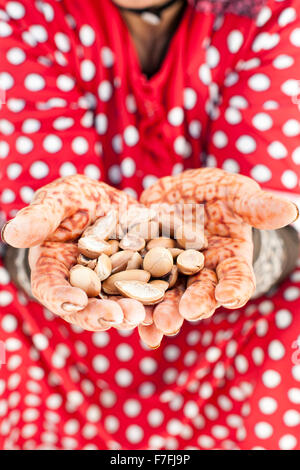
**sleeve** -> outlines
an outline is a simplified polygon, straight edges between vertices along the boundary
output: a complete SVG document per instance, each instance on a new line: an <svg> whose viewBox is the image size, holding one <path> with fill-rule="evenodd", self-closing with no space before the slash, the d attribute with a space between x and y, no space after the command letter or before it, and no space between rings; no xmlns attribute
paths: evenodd
<svg viewBox="0 0 300 470"><path fill-rule="evenodd" d="M96 114L96 100L95 83L102 68L95 66L96 50L93 45L95 33L87 24L84 31L77 32L74 18L64 12L62 3L54 0L42 1L34 1L29 0L15 1L0 0L0 85L2 100L0 112L0 161L1 165L0 192L0 211L7 217L13 216L15 212L29 202L35 190L58 177L77 173L84 173L96 179L101 178L101 149L99 138L105 124L103 117ZM85 41L80 41L81 33L85 33Z"/></svg>
<svg viewBox="0 0 300 470"><path fill-rule="evenodd" d="M228 16L218 34L216 34L208 50L208 56L214 59L217 48L222 61L233 62L233 67L223 66L225 76L220 87L218 102L211 114L212 118L207 135L207 164L249 176L268 189L282 191L299 196L300 134L300 18L300 0L288 0L280 3L271 0L261 11L255 22L249 20L237 22ZM211 60L212 81L217 75L215 60Z"/></svg>

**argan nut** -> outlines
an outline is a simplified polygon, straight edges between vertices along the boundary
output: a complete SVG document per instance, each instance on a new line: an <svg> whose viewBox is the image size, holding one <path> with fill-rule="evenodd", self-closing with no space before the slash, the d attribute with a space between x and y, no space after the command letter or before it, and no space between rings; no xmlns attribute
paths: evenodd
<svg viewBox="0 0 300 470"><path fill-rule="evenodd" d="M170 273L166 276L165 276L164 280L169 283L169 288L171 288L176 284L178 277L178 267L175 265L173 265L171 270Z"/></svg>
<svg viewBox="0 0 300 470"><path fill-rule="evenodd" d="M112 271L112 265L111 258L105 254L103 253L98 257L97 264L94 271L95 271L100 280L102 281L109 277Z"/></svg>
<svg viewBox="0 0 300 470"><path fill-rule="evenodd" d="M163 300L165 291L145 282L135 281L128 281L122 280L124 281L116 281L115 285L120 292L125 296L139 301L145 305L150 305L155 304Z"/></svg>
<svg viewBox="0 0 300 470"><path fill-rule="evenodd" d="M198 251L191 249L189 249L184 251L178 256L177 261L177 266L179 271L183 274L188 275L192 275L200 271L204 266L204 255Z"/></svg>
<svg viewBox="0 0 300 470"><path fill-rule="evenodd" d="M123 250L125 251L120 251L112 255L110 259L111 260L112 268L112 274L125 270L127 266L128 262L132 257L134 253L134 251L130 250Z"/></svg>
<svg viewBox="0 0 300 470"><path fill-rule="evenodd" d="M119 272L112 275L108 278L102 283L102 287L105 293L115 295L119 295L119 290L115 286L115 281L131 280L144 282L148 282L150 278L150 273L146 271L138 269L128 270Z"/></svg>
<svg viewBox="0 0 300 470"><path fill-rule="evenodd" d="M176 247L176 241L170 238L166 237L156 237L158 238L154 238L147 243L147 250L149 250L156 247L173 248Z"/></svg>
<svg viewBox="0 0 300 470"><path fill-rule="evenodd" d="M126 268L128 270L134 269L138 269L141 267L143 260L141 255L137 252L135 252L129 260Z"/></svg>
<svg viewBox="0 0 300 470"><path fill-rule="evenodd" d="M178 255L184 251L183 249L179 248L168 248L170 252L172 255L173 259L176 259Z"/></svg>
<svg viewBox="0 0 300 470"><path fill-rule="evenodd" d="M145 247L145 240L142 238L134 234L127 233L121 241L120 240L119 246L121 249L126 250L140 251L141 250Z"/></svg>
<svg viewBox="0 0 300 470"><path fill-rule="evenodd" d="M144 270L148 271L154 277L161 277L167 274L171 269L173 265L173 259L171 254L167 248L161 247L156 247L149 250L145 256L143 262L143 266Z"/></svg>
<svg viewBox="0 0 300 470"><path fill-rule="evenodd" d="M99 295L101 288L101 282L97 275L94 271L87 267L80 265L76 265L71 268L70 273L70 277L69 282L73 287L77 287L85 291L88 297L95 297Z"/></svg>
<svg viewBox="0 0 300 470"><path fill-rule="evenodd" d="M92 259L97 258L103 253L108 254L108 253L111 249L111 248L110 244L103 240L100 240L95 237L90 236L82 237L78 240L78 248L79 252L87 257Z"/></svg>
<svg viewBox="0 0 300 470"><path fill-rule="evenodd" d="M195 228L191 225L186 224L181 226L177 228L175 235L176 240L179 246L185 249L189 249L200 250L204 248L205 242L205 236L203 231L197 232Z"/></svg>
<svg viewBox="0 0 300 470"><path fill-rule="evenodd" d="M96 267L97 261L96 259L91 259L87 257L80 253L77 258L77 263L81 265L89 267L90 269L94 269Z"/></svg>
<svg viewBox="0 0 300 470"><path fill-rule="evenodd" d="M159 237L159 224L158 222L154 220L150 220L142 223L140 223L132 227L128 233L137 235L146 240L146 241Z"/></svg>
<svg viewBox="0 0 300 470"><path fill-rule="evenodd" d="M153 280L148 283L156 287L165 291L169 288L169 285L167 281L158 279L157 280Z"/></svg>
<svg viewBox="0 0 300 470"><path fill-rule="evenodd" d="M114 234L117 222L117 214L116 210L110 210L105 216L98 218L94 224L90 226L83 232L83 236L91 236L95 237L100 240L106 240Z"/></svg>

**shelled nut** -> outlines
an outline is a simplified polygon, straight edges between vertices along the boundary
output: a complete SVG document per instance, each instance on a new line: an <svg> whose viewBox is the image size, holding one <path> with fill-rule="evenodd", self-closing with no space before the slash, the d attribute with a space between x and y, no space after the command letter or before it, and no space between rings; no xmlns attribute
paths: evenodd
<svg viewBox="0 0 300 470"><path fill-rule="evenodd" d="M145 246L145 240L142 238L134 234L127 233L119 243L119 247L124 250L131 250L138 251L142 250Z"/></svg>
<svg viewBox="0 0 300 470"><path fill-rule="evenodd" d="M144 270L148 271L154 277L161 277L165 275L171 271L173 264L173 259L171 254L167 248L161 247L156 247L149 250L145 256L143 262L143 266Z"/></svg>
<svg viewBox="0 0 300 470"><path fill-rule="evenodd" d="M177 266L179 271L183 274L188 275L192 275L200 271L204 266L204 255L198 251L191 249L183 251L178 257L177 260Z"/></svg>
<svg viewBox="0 0 300 470"><path fill-rule="evenodd" d="M204 248L205 242L205 237L204 232L199 231L197 232L195 228L191 225L186 224L177 228L175 233L175 237L179 246L185 249L191 249L200 250Z"/></svg>
<svg viewBox="0 0 300 470"><path fill-rule="evenodd" d="M112 269L112 274L125 270L129 261L133 256L135 251L131 250L125 250L123 251L119 251L111 256L110 261L111 259Z"/></svg>
<svg viewBox="0 0 300 470"><path fill-rule="evenodd" d="M127 270L138 269L141 267L143 261L142 257L139 252L134 252L132 256L129 260L126 268Z"/></svg>
<svg viewBox="0 0 300 470"><path fill-rule="evenodd" d="M112 275L108 278L102 283L102 287L105 293L113 295L119 295L119 290L115 286L116 281L126 281L130 280L139 281L147 283L151 277L150 273L144 270L138 269L128 270L119 272Z"/></svg>
<svg viewBox="0 0 300 470"><path fill-rule="evenodd" d="M89 267L90 269L94 269L95 268L97 263L97 259L91 259L87 257L80 253L77 258L77 263L81 265Z"/></svg>
<svg viewBox="0 0 300 470"><path fill-rule="evenodd" d="M79 252L87 257L92 259L97 258L103 253L108 254L111 250L111 245L105 241L103 240L99 240L96 238L92 236L87 236L85 237L81 237L78 242L78 248Z"/></svg>
<svg viewBox="0 0 300 470"><path fill-rule="evenodd" d="M101 290L101 282L97 275L94 271L87 267L78 264L72 267L70 271L70 284L74 287L80 288L85 291L88 297L93 297L98 296Z"/></svg>
<svg viewBox="0 0 300 470"><path fill-rule="evenodd" d="M97 275L101 281L102 281L109 277L112 271L112 265L111 258L104 253L98 257L97 264L94 271Z"/></svg>
<svg viewBox="0 0 300 470"><path fill-rule="evenodd" d="M168 272L168 275L164 277L164 280L169 283L169 288L171 288L176 284L178 277L178 267L175 265L173 265L171 270L169 274Z"/></svg>
<svg viewBox="0 0 300 470"><path fill-rule="evenodd" d="M159 279L156 279L151 281L148 283L156 287L165 291L169 288L169 285L167 281Z"/></svg>
<svg viewBox="0 0 300 470"><path fill-rule="evenodd" d="M105 216L101 217L95 221L93 225L89 226L83 233L84 238L86 235L87 237L91 236L95 237L100 240L106 240L110 238L114 234L117 222L117 214L116 210L111 210Z"/></svg>
<svg viewBox="0 0 300 470"><path fill-rule="evenodd" d="M147 282L135 281L124 280L122 281L116 281L115 285L119 292L126 296L139 301L145 305L152 305L157 303L163 300L164 294L165 291L153 285L146 283Z"/></svg>
<svg viewBox="0 0 300 470"><path fill-rule="evenodd" d="M158 238L154 238L148 242L146 247L148 251L149 250L156 247L173 248L177 247L176 246L176 241L173 239L166 237L156 237Z"/></svg>
<svg viewBox="0 0 300 470"><path fill-rule="evenodd" d="M179 248L168 248L168 249L170 252L174 260L175 259L176 259L178 255L184 251L183 249Z"/></svg>

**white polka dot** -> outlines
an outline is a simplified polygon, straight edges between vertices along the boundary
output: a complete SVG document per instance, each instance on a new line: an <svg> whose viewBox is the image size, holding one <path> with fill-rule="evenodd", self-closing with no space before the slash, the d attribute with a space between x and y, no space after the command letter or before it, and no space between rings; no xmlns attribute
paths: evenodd
<svg viewBox="0 0 300 470"><path fill-rule="evenodd" d="M244 40L243 35L239 30L234 30L230 32L227 39L228 48L231 53L235 53L238 52L242 45Z"/></svg>
<svg viewBox="0 0 300 470"><path fill-rule="evenodd" d="M99 180L101 176L100 170L96 165L92 164L88 164L85 168L84 170L84 174L90 178L92 179Z"/></svg>
<svg viewBox="0 0 300 470"><path fill-rule="evenodd" d="M220 54L217 48L213 46L209 46L206 52L206 61L209 67L212 68L216 67L219 63L220 59Z"/></svg>
<svg viewBox="0 0 300 470"><path fill-rule="evenodd" d="M129 417L135 417L140 414L142 408L140 403L137 400L133 399L128 399L124 404L124 413Z"/></svg>
<svg viewBox="0 0 300 470"><path fill-rule="evenodd" d="M51 409L57 409L61 406L62 402L62 398L61 395L57 394L52 394L48 396L46 400L46 406Z"/></svg>
<svg viewBox="0 0 300 470"><path fill-rule="evenodd" d="M119 165L113 165L109 168L108 172L108 176L111 182L115 184L119 184L122 178L121 171Z"/></svg>
<svg viewBox="0 0 300 470"><path fill-rule="evenodd" d="M300 424L300 414L298 410L289 410L284 413L283 420L286 425L286 426L291 427L299 426Z"/></svg>
<svg viewBox="0 0 300 470"><path fill-rule="evenodd" d="M57 136L53 134L54 135L48 135L43 141L43 147L47 152L51 153L55 153L62 149L62 140Z"/></svg>
<svg viewBox="0 0 300 470"><path fill-rule="evenodd" d="M88 151L89 147L88 141L83 137L75 137L77 138L73 139L71 146L74 153L79 154L77 155L81 155L85 154Z"/></svg>
<svg viewBox="0 0 300 470"><path fill-rule="evenodd" d="M156 361L152 358L148 357L144 357L140 362L139 366L144 375L151 375L156 371L158 366Z"/></svg>
<svg viewBox="0 0 300 470"><path fill-rule="evenodd" d="M186 138L182 136L179 136L175 139L174 144L174 149L177 154L182 156L183 158L187 158L191 155L191 151L192 151L190 143L186 140Z"/></svg>
<svg viewBox="0 0 300 470"><path fill-rule="evenodd" d="M0 283L3 285L8 284L10 280L10 276L8 272L5 268L1 266L0 269Z"/></svg>
<svg viewBox="0 0 300 470"><path fill-rule="evenodd" d="M196 104L197 100L197 95L194 89L190 88L185 88L184 91L184 98L183 96L184 104L184 108L188 110L193 109Z"/></svg>
<svg viewBox="0 0 300 470"><path fill-rule="evenodd" d="M260 164L256 165L252 168L250 173L251 175L256 181L261 182L265 182L270 180L272 176L272 174L269 168L264 165Z"/></svg>
<svg viewBox="0 0 300 470"><path fill-rule="evenodd" d="M39 121L35 119L25 119L22 125L22 131L25 133L32 133L36 132L40 129L41 125L40 121Z"/></svg>
<svg viewBox="0 0 300 470"><path fill-rule="evenodd" d="M232 97L231 97L229 101L230 106L240 109L245 109L248 107L248 103L246 99L242 96L237 95Z"/></svg>
<svg viewBox="0 0 300 470"><path fill-rule="evenodd" d="M139 140L139 135L138 131L135 126L129 125L124 131L124 140L127 145L131 147L132 146L136 145Z"/></svg>
<svg viewBox="0 0 300 470"><path fill-rule="evenodd" d="M189 124L189 132L190 134L193 138L197 139L200 137L201 133L201 129L202 127L200 121L196 120L192 120Z"/></svg>
<svg viewBox="0 0 300 470"><path fill-rule="evenodd" d="M30 138L23 136L16 138L16 148L18 152L22 154L26 154L32 151L33 147L33 142Z"/></svg>
<svg viewBox="0 0 300 470"><path fill-rule="evenodd" d="M224 148L228 143L228 138L226 134L222 131L217 131L213 134L212 138L213 144L218 148Z"/></svg>
<svg viewBox="0 0 300 470"><path fill-rule="evenodd" d="M242 118L240 111L238 109L231 107L230 107L226 109L225 114L225 118L227 122L233 125L241 122Z"/></svg>
<svg viewBox="0 0 300 470"><path fill-rule="evenodd" d="M83 25L80 29L79 34L80 40L83 45L88 47L92 45L94 43L95 39L95 32L91 26L87 25Z"/></svg>
<svg viewBox="0 0 300 470"><path fill-rule="evenodd" d="M119 369L115 375L115 379L117 383L120 387L125 387L129 386L132 382L133 380L133 376L131 372L127 369L121 369L123 368Z"/></svg>
<svg viewBox="0 0 300 470"><path fill-rule="evenodd" d="M96 68L94 63L90 60L86 59L87 60L83 60L80 65L80 73L83 80L87 82L92 80L94 77L96 72Z"/></svg>
<svg viewBox="0 0 300 470"><path fill-rule="evenodd" d="M59 75L56 83L57 87L62 91L66 92L71 91L74 87L75 83L74 79L69 76L65 75Z"/></svg>
<svg viewBox="0 0 300 470"><path fill-rule="evenodd" d="M273 370L270 369L270 370L265 371L262 376L262 380L264 384L267 388L275 388L279 385L281 381L281 377L279 373L277 371Z"/></svg>
<svg viewBox="0 0 300 470"><path fill-rule="evenodd" d="M129 345L125 343L122 343L118 345L115 352L117 357L120 361L125 362L129 361L133 356L134 353L132 347Z"/></svg>
<svg viewBox="0 0 300 470"><path fill-rule="evenodd" d="M133 444L135 444L141 441L144 435L143 429L140 426L136 425L130 425L126 430L125 434L127 439L127 440Z"/></svg>
<svg viewBox="0 0 300 470"><path fill-rule="evenodd" d="M152 409L149 413L147 418L150 426L153 427L159 427L162 423L164 419L164 415L162 411L159 409Z"/></svg>
<svg viewBox="0 0 300 470"><path fill-rule="evenodd" d="M1 196L1 201L6 204L12 203L15 199L15 194L12 190L8 189L4 189Z"/></svg>
<svg viewBox="0 0 300 470"><path fill-rule="evenodd" d="M11 314L7 314L2 318L1 325L3 330L7 333L11 333L15 331L17 327L17 322L16 318L12 315ZM4 306L5 306L5 302L3 305ZM0 304L1 305L3 304Z"/></svg>
<svg viewBox="0 0 300 470"><path fill-rule="evenodd" d="M175 107L169 111L167 117L170 124L174 126L177 126L181 125L184 119L184 113L181 107Z"/></svg>
<svg viewBox="0 0 300 470"><path fill-rule="evenodd" d="M264 25L271 17L272 16L272 12L270 8L268 7L263 7L260 11L256 19L256 23L258 27L260 27Z"/></svg>
<svg viewBox="0 0 300 470"><path fill-rule="evenodd" d="M104 423L105 427L108 432L113 433L117 432L120 426L119 420L114 416L110 415L108 415L105 419Z"/></svg>
<svg viewBox="0 0 300 470"><path fill-rule="evenodd" d="M292 158L295 164L300 164L300 147L297 147L292 153Z"/></svg>
<svg viewBox="0 0 300 470"><path fill-rule="evenodd" d="M109 101L110 97L111 98L113 90L112 86L110 82L106 80L105 80L101 82L98 88L98 95L100 99L101 100L105 102Z"/></svg>
<svg viewBox="0 0 300 470"><path fill-rule="evenodd" d="M260 422L255 425L254 429L256 436L260 439L266 439L270 438L273 433L273 429L271 425L269 423L265 422Z"/></svg>
<svg viewBox="0 0 300 470"><path fill-rule="evenodd" d="M300 295L300 289L297 287L292 286L286 289L285 288L284 294L284 298L288 301L294 301L298 299Z"/></svg>
<svg viewBox="0 0 300 470"><path fill-rule="evenodd" d="M100 55L101 55L101 59L104 66L107 67L112 67L112 66L114 63L114 55L110 48L106 47L102 47Z"/></svg>
<svg viewBox="0 0 300 470"><path fill-rule="evenodd" d="M199 69L199 77L202 82L206 85L209 85L211 82L211 72L207 64L202 64Z"/></svg>
<svg viewBox="0 0 300 470"><path fill-rule="evenodd" d="M286 157L288 153L286 148L281 142L277 141L273 141L267 148L267 150L270 156L275 159L279 159L284 158Z"/></svg>
<svg viewBox="0 0 300 470"><path fill-rule="evenodd" d="M183 425L182 422L177 419L173 418L175 419L171 419L167 424L167 432L172 435L174 436L180 434Z"/></svg>
<svg viewBox="0 0 300 470"><path fill-rule="evenodd" d="M31 73L26 76L24 83L25 87L30 91L34 91L33 92L42 90L45 86L45 82L44 78L40 75L35 73Z"/></svg>
<svg viewBox="0 0 300 470"><path fill-rule="evenodd" d="M221 355L221 351L219 348L215 347L210 347L206 352L205 356L207 361L210 362L215 362L219 359Z"/></svg>
<svg viewBox="0 0 300 470"><path fill-rule="evenodd" d="M74 125L74 119L69 117L60 117L56 119L55 120L53 123L53 128L57 130L64 130L68 129Z"/></svg>
<svg viewBox="0 0 300 470"><path fill-rule="evenodd" d="M290 388L288 392L288 396L290 401L295 404L300 404L300 388Z"/></svg>
<svg viewBox="0 0 300 470"><path fill-rule="evenodd" d="M223 162L222 167L223 169L229 172L234 173L239 173L240 169L240 167L237 161L233 159L227 159Z"/></svg>
<svg viewBox="0 0 300 470"><path fill-rule="evenodd" d="M287 171L284 171L281 177L281 180L283 184L286 188L292 189L296 187L298 183L298 177L296 173L294 171L290 170L285 170Z"/></svg>
<svg viewBox="0 0 300 470"><path fill-rule="evenodd" d="M128 178L132 177L134 175L136 168L136 167L135 163L133 159L129 157L126 157L121 163L121 171L124 176Z"/></svg>
<svg viewBox="0 0 300 470"><path fill-rule="evenodd" d="M3 21L0 21L0 37L6 37L11 35L12 31L12 30L11 26L7 23Z"/></svg>
<svg viewBox="0 0 300 470"><path fill-rule="evenodd" d="M29 170L30 173L32 177L33 177L36 179L41 179L47 176L49 172L49 170L48 166L45 162L41 161L35 161L31 166Z"/></svg>
<svg viewBox="0 0 300 470"><path fill-rule="evenodd" d="M290 56L283 54L281 54L276 57L273 62L273 66L277 69L282 70L280 69L285 69L293 65L294 61L294 59Z"/></svg>
<svg viewBox="0 0 300 470"><path fill-rule="evenodd" d="M270 81L269 77L264 74L260 73L258 73L251 76L248 81L248 84L251 89L255 91L263 91L267 90L270 86Z"/></svg>
<svg viewBox="0 0 300 470"><path fill-rule="evenodd" d="M236 368L240 374L242 374L246 373L249 367L249 365L248 361L246 357L240 354L235 357L235 364Z"/></svg>
<svg viewBox="0 0 300 470"><path fill-rule="evenodd" d="M297 16L296 11L294 8L285 8L280 14L278 18L278 22L279 26L284 27L295 20Z"/></svg>
<svg viewBox="0 0 300 470"><path fill-rule="evenodd" d="M294 119L288 119L290 120L286 121L282 128L283 133L287 136L289 137L298 136L300 133L300 123L298 120Z"/></svg>
<svg viewBox="0 0 300 470"><path fill-rule="evenodd" d="M259 113L255 115L252 120L252 123L258 130L263 131L269 130L272 126L273 125L273 121L271 117L268 114L264 113Z"/></svg>
<svg viewBox="0 0 300 470"><path fill-rule="evenodd" d="M200 447L202 447L206 449L212 448L214 446L215 442L213 438L207 435L201 435L198 439L198 441L197 441Z"/></svg>
<svg viewBox="0 0 300 470"><path fill-rule="evenodd" d="M148 175L143 178L143 188L146 189L152 186L156 182L158 178L156 176L152 175Z"/></svg>
<svg viewBox="0 0 300 470"><path fill-rule="evenodd" d="M300 89L300 85L298 80L293 79L289 79L282 84L281 87L282 92L288 96L292 96L290 97L297 96L299 93Z"/></svg>
<svg viewBox="0 0 300 470"><path fill-rule="evenodd" d="M210 383L209 382L205 382L201 384L199 391L199 396L204 399L207 399L211 397L213 393L213 389Z"/></svg>
<svg viewBox="0 0 300 470"><path fill-rule="evenodd" d="M34 193L33 189L27 186L23 186L20 190L20 195L22 200L27 204L29 204L32 200Z"/></svg>
<svg viewBox="0 0 300 470"><path fill-rule="evenodd" d="M176 360L177 360L180 355L180 349L175 345L169 345L164 349L163 354L164 356L167 361L172 362Z"/></svg>
<svg viewBox="0 0 300 470"><path fill-rule="evenodd" d="M256 36L252 45L252 50L257 53L263 50L269 50L273 48L279 43L280 39L280 35L276 33L272 34L266 32L262 32L264 33L261 33Z"/></svg>
<svg viewBox="0 0 300 470"><path fill-rule="evenodd" d="M269 415L273 414L276 410L278 406L278 405L275 399L271 397L264 397L260 399L258 403L260 410L263 414Z"/></svg>
<svg viewBox="0 0 300 470"><path fill-rule="evenodd" d="M41 43L46 42L48 38L48 34L46 29L43 26L39 25L33 25L29 27L30 34L33 36L36 41Z"/></svg>
<svg viewBox="0 0 300 470"><path fill-rule="evenodd" d="M6 10L9 16L14 19L17 20L23 18L25 14L25 9L23 5L19 2L15 1L9 1L6 5Z"/></svg>
<svg viewBox="0 0 300 470"><path fill-rule="evenodd" d="M26 58L26 56L23 50L17 47L16 47L9 49L6 55L9 62L14 65L18 65L22 63L23 63Z"/></svg>
<svg viewBox="0 0 300 470"><path fill-rule="evenodd" d="M290 40L293 46L294 45L296 47L300 47L300 28L296 28L291 32L290 36Z"/></svg>
<svg viewBox="0 0 300 470"><path fill-rule="evenodd" d="M277 102L273 100L269 100L267 101L263 104L263 108L266 110L271 110L278 109L279 107L279 106L278 102Z"/></svg>
<svg viewBox="0 0 300 470"><path fill-rule="evenodd" d="M247 135L243 135L239 137L236 142L236 146L239 151L244 154L248 154L254 152L256 148L256 142L253 137Z"/></svg>
<svg viewBox="0 0 300 470"><path fill-rule="evenodd" d="M296 437L290 434L288 434L281 437L278 444L280 449L283 450L291 450L295 448L297 444L297 440Z"/></svg>
<svg viewBox="0 0 300 470"><path fill-rule="evenodd" d="M40 333L38 333L34 335L32 339L35 346L38 350L44 350L48 348L49 342L46 336Z"/></svg>
<svg viewBox="0 0 300 470"><path fill-rule="evenodd" d="M105 408L109 408L113 407L117 400L116 394L111 390L104 390L100 395L100 401L103 407L104 406Z"/></svg>
<svg viewBox="0 0 300 470"><path fill-rule="evenodd" d="M94 356L93 360L92 361L92 365L95 371L99 373L103 373L107 371L109 367L109 360L103 355L99 355L101 354Z"/></svg>

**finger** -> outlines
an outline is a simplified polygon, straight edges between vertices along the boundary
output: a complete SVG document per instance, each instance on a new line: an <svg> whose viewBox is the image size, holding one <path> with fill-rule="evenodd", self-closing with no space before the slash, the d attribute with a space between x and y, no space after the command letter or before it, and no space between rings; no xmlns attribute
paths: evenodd
<svg viewBox="0 0 300 470"><path fill-rule="evenodd" d="M59 179L45 186L35 194L33 202L30 205L19 211L15 218L8 222L4 227L2 233L3 239L9 244L18 248L34 246L43 242L48 236L54 232L63 220L71 216L80 209L83 209L84 219L88 213L89 217L88 222L95 217L97 210L100 206L102 212L108 210L110 203L110 199L108 191L109 186L90 179L83 175L75 175L68 177Z"/></svg>
<svg viewBox="0 0 300 470"><path fill-rule="evenodd" d="M209 269L205 268L199 273L193 276L188 280L189 284L180 301L179 308L180 313L185 320L194 321L210 317L215 311L218 306L215 296L215 290L217 283L217 278L215 272Z"/></svg>
<svg viewBox="0 0 300 470"><path fill-rule="evenodd" d="M166 292L165 295L164 300L160 303L154 308L153 319L155 326L166 335L175 335L180 329L182 325L184 320L179 311L179 302L182 295L184 291L183 284L182 286L178 286Z"/></svg>
<svg viewBox="0 0 300 470"><path fill-rule="evenodd" d="M31 248L29 255L29 261L31 269L31 286L33 295L45 306L51 311L59 315L66 315L83 309L88 304L88 298L85 292L78 288L71 286L68 281L70 267L75 264L78 252L76 244L63 244L51 242L46 242L43 246Z"/></svg>
<svg viewBox="0 0 300 470"><path fill-rule="evenodd" d="M146 326L148 325L139 325L138 328L139 334L141 339L148 347L152 349L156 349L159 347L163 337L163 332L158 329L154 323L153 324Z"/></svg>
<svg viewBox="0 0 300 470"><path fill-rule="evenodd" d="M123 319L123 313L121 308L116 301L109 300L89 299L88 304L82 311L76 312L69 315L62 315L63 320L76 325L88 331L103 331L122 323Z"/></svg>
<svg viewBox="0 0 300 470"><path fill-rule="evenodd" d="M149 325L153 324L153 313L154 307L152 306L145 306L145 312L146 314L144 319L142 323L142 325L148 326Z"/></svg>
<svg viewBox="0 0 300 470"><path fill-rule="evenodd" d="M272 193L258 189L253 191L242 191L240 197L234 199L233 208L243 219L248 224L259 229L278 229L294 222L299 217L299 211L296 205L290 201Z"/></svg>
<svg viewBox="0 0 300 470"><path fill-rule="evenodd" d="M240 308L249 300L255 289L255 278L252 266L245 259L238 257L233 257L224 260L218 265L216 270L218 281L215 292L215 297L219 304L230 309Z"/></svg>
<svg viewBox="0 0 300 470"><path fill-rule="evenodd" d="M124 298L117 300L118 305L120 306L124 314L124 318L122 324L118 325L118 329L132 329L136 327L144 321L146 314L145 308L142 303L134 299Z"/></svg>

